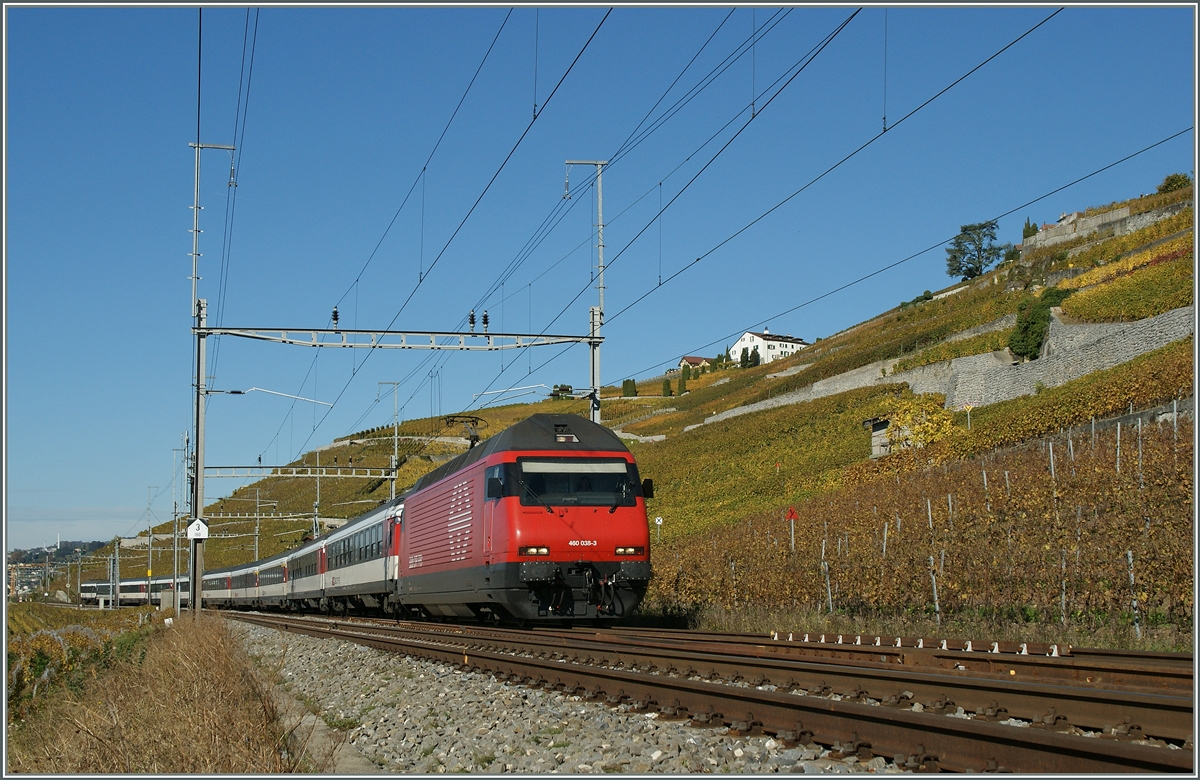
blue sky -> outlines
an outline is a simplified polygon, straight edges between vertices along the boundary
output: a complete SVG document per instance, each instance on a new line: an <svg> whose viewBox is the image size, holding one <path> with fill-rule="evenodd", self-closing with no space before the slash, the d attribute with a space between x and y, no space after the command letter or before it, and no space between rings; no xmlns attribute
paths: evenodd
<svg viewBox="0 0 1200 780"><path fill-rule="evenodd" d="M772 100L796 64L856 8L616 8L600 26L608 8L268 8L208 8L203 15L200 142L239 146L236 198L230 203L230 155L213 149L202 154L200 295L210 302L210 323L234 327L327 327L335 304L343 327L459 330L471 308L489 309L493 331L585 334L594 254L594 192L585 186L563 205L565 159L614 159L603 179L607 273L603 383L653 376L684 354L714 355L751 326L813 339L830 335L921 293L951 284L940 247L844 291L781 316L801 303L953 236L961 224L991 219L1193 125L1195 116L1195 20L1193 7L1069 7L733 240L721 243L866 142L897 121L1053 13L1055 7L865 8ZM8 549L68 539L104 539L144 530L147 506L159 522L171 518L172 452L191 425L191 213L197 116L197 12L195 8L7 8L6 12L5 215L5 523ZM282 463L338 436L390 421L393 401L380 381L400 381L401 419L474 409L474 393L523 385L589 382L586 347L493 353L315 350L226 338L209 349L215 388L258 388L334 402L332 409L262 393L209 399L208 464ZM1195 170L1195 134L1190 132L1000 220L1000 240L1019 242L1021 224L1149 192L1170 172ZM618 157L618 150L666 91L651 123L737 48L756 28L772 24L768 33L642 142ZM424 172L420 173L494 38L496 43ZM523 249L553 212L563 216L531 252ZM701 255L705 258L622 313L622 309ZM226 480L208 480L209 498L235 487ZM587 183L589 169L571 170L572 189ZM245 34L258 20L252 63Z"/></svg>

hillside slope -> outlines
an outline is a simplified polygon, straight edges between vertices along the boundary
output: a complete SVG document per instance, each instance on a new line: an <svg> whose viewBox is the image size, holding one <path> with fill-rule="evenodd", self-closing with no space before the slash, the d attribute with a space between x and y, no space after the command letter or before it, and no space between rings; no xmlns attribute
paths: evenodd
<svg viewBox="0 0 1200 780"><path fill-rule="evenodd" d="M1183 288L1193 286L1190 209L1124 236L1103 237L1045 250L950 289L953 294L918 299L818 342L792 358L745 370L732 365L691 378L686 395L661 398L662 377L637 383L638 397L603 399L604 422L632 435L667 437L656 443L630 441L644 475L655 478L659 495L650 505L651 516L664 516L663 537L674 539L731 524L760 512L771 512L840 486L848 470L869 464L870 432L862 422L875 417L917 414L930 457L943 461L1014 443L1089 420L1192 395L1191 314L1177 311ZM206 563L213 568L252 559L256 524L261 558L295 545L312 526L315 480L269 478L242 487L206 508L214 535L207 544ZM1122 351L1103 340L1114 331L1057 315L1050 326L1047 356L1014 366L1011 356L995 357L1032 301L1066 270L1092 291L1133 285L1147 317L1116 332L1125 342L1139 327L1159 334ZM396 486L399 492L465 447L462 425L434 418L403 421L394 446L390 424L354 434L301 457L296 465L387 467L395 445L402 459ZM383 480L323 478L320 487L320 519L352 517L390 496L391 485ZM477 411L484 439L537 412L588 414L586 400L549 399ZM1022 377L1018 392L1002 396L964 396L962 366L972 363ZM122 563L127 574L145 573L147 554L125 550ZM1108 361L1066 372L1086 347ZM1131 293L1120 291L1118 297L1091 306L1101 321ZM1170 265L1172 289L1158 292L1162 277L1139 282ZM171 569L169 552L155 549L155 573ZM968 432L968 413L952 409L967 402L975 406ZM1090 278L1073 267L1075 260L1097 270ZM1163 315L1173 324L1159 329L1149 317ZM986 376L972 386L985 389L997 385ZM1094 339L1077 338L1088 327ZM170 533L169 523L154 532Z"/></svg>

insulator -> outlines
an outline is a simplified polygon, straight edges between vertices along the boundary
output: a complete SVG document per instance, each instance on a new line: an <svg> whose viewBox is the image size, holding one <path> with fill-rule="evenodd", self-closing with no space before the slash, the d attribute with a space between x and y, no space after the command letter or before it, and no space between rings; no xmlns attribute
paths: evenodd
<svg viewBox="0 0 1200 780"><path fill-rule="evenodd" d="M471 332L474 332L475 323L476 323L475 313L473 309L469 313L468 323L469 321L469 328Z"/></svg>
<svg viewBox="0 0 1200 780"><path fill-rule="evenodd" d="M337 329L339 320L339 316L337 307L335 306L332 312L332 322L335 330Z"/></svg>
<svg viewBox="0 0 1200 780"><path fill-rule="evenodd" d="M482 316L482 323L484 331L487 332L488 327L489 323L489 318L488 313L485 309Z"/></svg>

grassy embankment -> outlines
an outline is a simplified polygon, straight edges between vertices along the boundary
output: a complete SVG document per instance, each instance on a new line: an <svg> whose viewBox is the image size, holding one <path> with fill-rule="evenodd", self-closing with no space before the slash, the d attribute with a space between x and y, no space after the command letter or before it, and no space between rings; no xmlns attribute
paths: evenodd
<svg viewBox="0 0 1200 780"><path fill-rule="evenodd" d="M275 773L305 769L286 756L287 727L278 723L272 702L221 618L179 619L168 629L158 614L144 610L84 611L21 603L10 610L8 632L8 769L18 773L201 773Z"/></svg>

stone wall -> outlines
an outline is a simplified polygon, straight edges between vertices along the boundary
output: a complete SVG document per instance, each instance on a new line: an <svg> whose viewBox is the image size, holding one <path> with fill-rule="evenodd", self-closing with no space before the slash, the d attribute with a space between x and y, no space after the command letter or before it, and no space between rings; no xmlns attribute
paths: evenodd
<svg viewBox="0 0 1200 780"><path fill-rule="evenodd" d="M969 338L991 332L1002 330L1007 330L1015 327L1018 316L1014 313L999 318L989 323L971 328L949 336L946 340L948 342L953 342Z"/></svg>
<svg viewBox="0 0 1200 780"><path fill-rule="evenodd" d="M1042 357L1035 361L1007 365L999 353L950 360L951 371L943 386L947 408L960 408L966 404L981 406L1035 393L1039 387L1055 387L1094 372L1114 367L1145 353L1191 335L1194 331L1194 308L1189 306L1133 323L1068 325L1053 316ZM904 372L893 378L898 381L908 381L914 392L930 392L917 388L934 384L927 375Z"/></svg>
<svg viewBox="0 0 1200 780"><path fill-rule="evenodd" d="M1022 246L1022 254L1037 248L1051 246L1082 236L1098 232L1112 230L1116 236L1128 231L1120 228L1129 215L1129 207L1122 207L1112 211L1085 218L1077 218L1067 223L1050 228L1024 239Z"/></svg>
<svg viewBox="0 0 1200 780"><path fill-rule="evenodd" d="M883 360L763 401L728 410L707 418L705 424L753 412L807 401L867 386L902 382L908 384L914 393L940 393L945 395L947 408L960 408L966 404L977 407L1036 393L1040 387L1054 387L1096 371L1114 367L1143 354L1194 334L1194 307L1188 306L1132 323L1070 325L1053 316L1041 359L1028 362L1016 363L1007 351L968 356L891 374L897 359ZM1002 318L982 328L1000 329L1008 318Z"/></svg>
<svg viewBox="0 0 1200 780"><path fill-rule="evenodd" d="M1120 236L1146 227L1164 219L1175 215L1192 206L1192 201L1184 201L1130 216L1128 206L1091 217L1076 219L1072 222L1042 231L1035 235L1025 239L1022 245L1022 256L1036 248L1056 245L1074 238L1095 233L1110 233L1115 236Z"/></svg>

